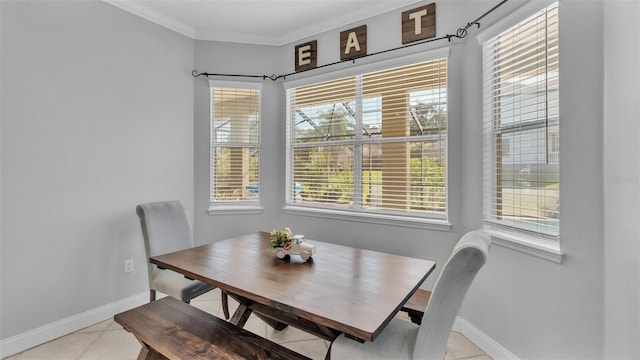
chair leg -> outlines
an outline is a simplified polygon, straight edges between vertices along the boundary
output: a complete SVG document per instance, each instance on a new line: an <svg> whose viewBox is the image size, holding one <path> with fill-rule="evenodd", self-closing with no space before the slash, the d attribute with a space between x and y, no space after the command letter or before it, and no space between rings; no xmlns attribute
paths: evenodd
<svg viewBox="0 0 640 360"><path fill-rule="evenodd" d="M221 291L221 299L223 312L226 320L229 320L230 317L228 303L228 295L225 291Z"/></svg>
<svg viewBox="0 0 640 360"><path fill-rule="evenodd" d="M424 313L422 312L408 312L408 314L411 320L414 324L421 325L422 320Z"/></svg>
<svg viewBox="0 0 640 360"><path fill-rule="evenodd" d="M331 353L333 342L333 340L329 345L327 352L325 356L325 359L323 360L331 360Z"/></svg>
<svg viewBox="0 0 640 360"><path fill-rule="evenodd" d="M156 290L150 289L150 302L152 302L156 300Z"/></svg>

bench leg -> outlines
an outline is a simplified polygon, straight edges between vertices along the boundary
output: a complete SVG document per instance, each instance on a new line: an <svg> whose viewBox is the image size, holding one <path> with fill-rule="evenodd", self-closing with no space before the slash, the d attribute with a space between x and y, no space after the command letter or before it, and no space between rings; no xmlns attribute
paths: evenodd
<svg viewBox="0 0 640 360"><path fill-rule="evenodd" d="M156 300L156 290L151 289L150 292L150 302L152 302Z"/></svg>
<svg viewBox="0 0 640 360"><path fill-rule="evenodd" d="M139 340L142 344L142 347L139 354L137 358L137 360L168 360L165 356L159 353L155 350Z"/></svg>

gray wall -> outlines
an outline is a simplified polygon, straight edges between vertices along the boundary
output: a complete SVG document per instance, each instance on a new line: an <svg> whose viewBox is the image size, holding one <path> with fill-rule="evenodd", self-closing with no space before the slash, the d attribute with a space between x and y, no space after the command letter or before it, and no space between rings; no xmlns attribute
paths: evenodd
<svg viewBox="0 0 640 360"><path fill-rule="evenodd" d="M195 97L195 202L196 241L207 242L220 240L238 233L261 230L268 231L275 227L291 226L294 231L310 238L394 253L444 260L462 233L461 208L462 197L459 191L462 171L459 150L449 154L449 180L453 190L449 192L450 216L455 228L452 232L430 231L365 223L356 223L312 217L281 214L284 205L285 131L284 91L282 81L263 80L264 91L262 103L263 117L261 161L261 188L269 190L262 193L264 213L260 215L207 215L209 188L209 143L208 135L209 107L208 83L205 78L196 80L194 93ZM195 61L197 71L260 75L280 74L293 72L294 46L307 40L302 38L299 42L281 47L269 47L201 41L197 41ZM455 45L451 51L449 78L449 108L450 144L453 149L461 148L461 103L462 79L459 70L461 66L460 45ZM356 24L345 25L344 29L366 23L368 28L368 52L373 52L401 45L400 32L387 31L393 23L400 29L400 11L378 16ZM342 28L308 38L318 40L319 65L339 60L339 32ZM439 8L439 32L454 33L458 25L468 20L460 11L459 6L443 3ZM446 41L407 49L403 53L407 54L447 46ZM306 72L305 76L336 70L335 67ZM399 56L386 54L370 60L380 60ZM436 279L432 275L426 285L431 286ZM299 79L301 74L284 80ZM348 63L337 68L349 67Z"/></svg>
<svg viewBox="0 0 640 360"><path fill-rule="evenodd" d="M284 95L280 84L269 80L254 80L262 83L261 119L260 182L263 210L261 215L208 215L207 210L209 206L209 151L210 91L208 79L203 76L194 80L194 126L195 150L195 182L194 203L195 239L196 243L206 243L231 237L240 233L254 232L260 230L269 230L278 224L281 209L284 204L284 191L282 185L284 181ZM270 75L275 72L279 52L277 47L205 41L196 41L195 68L200 72L228 74ZM225 78L234 81L252 81L239 78Z"/></svg>
<svg viewBox="0 0 640 360"><path fill-rule="evenodd" d="M604 354L604 291L603 136L603 2L563 1L561 5L561 58L562 164L562 228L561 245L567 254L562 264L558 264L499 246L493 247L489 263L478 277L461 312L463 317L518 357L525 359L556 358L601 358ZM312 238L378 250L433 259L442 263L454 243L464 231L482 226L481 115L481 48L471 36L467 41L451 43L449 91L449 173L450 217L453 227L451 232L432 231L326 219L288 214L273 218L271 212L282 206L284 159L284 114L281 104L263 102L264 108L280 118L273 120L280 128L274 137L263 136L263 145L278 152L262 158L263 175L271 182L277 177L275 203L264 201L270 215L235 218L202 215L198 219L200 237L215 240L222 239L229 233L287 225ZM399 34L389 29L398 22L398 11L301 40L297 43L318 39L319 64L337 61L338 31L363 23L367 23L369 52L400 46ZM495 2L438 2L438 34L454 33L457 28L492 6ZM210 63L208 71L233 68L235 59L231 54L225 62L215 51L205 53L198 50L206 44L197 43L196 64ZM196 164L196 203L206 203L207 185L208 167L205 172ZM279 59L281 72L291 72L293 67L293 43L284 47ZM196 85L196 116L206 112L205 86ZM207 137L196 137L196 158L206 159ZM482 22L485 27L522 3L515 2ZM403 50L408 53L446 45L442 42ZM257 55L252 66L258 74L265 57ZM381 60L399 54L378 56ZM431 287L434 276L425 286ZM270 174L272 170L279 171L279 175ZM270 74L269 66L262 72ZM314 74L329 70L319 69Z"/></svg>
<svg viewBox="0 0 640 360"><path fill-rule="evenodd" d="M601 358L603 354L603 233L602 130L603 102L602 3L591 1L562 1L560 5L560 43L561 179L561 229L560 244L566 255L562 264L557 264L508 249L494 246L488 263L472 289L461 315L519 357L532 359L563 358ZM464 156L468 163L480 163L481 126L479 116L481 109L481 76L478 66L481 57L480 48L470 43L466 50L470 67L475 67L478 71L469 71L464 83L470 89L465 114L465 129L468 141ZM481 206L481 173L475 171L465 178L465 207L469 210L465 225L472 228L480 226Z"/></svg>
<svg viewBox="0 0 640 360"><path fill-rule="evenodd" d="M604 159L605 229L605 309L604 316L605 346L605 359L640 359L640 260L640 101L640 30L634 24L640 23L640 1L617 1L607 3L604 13L604 62L605 66L604 77L605 106L604 117Z"/></svg>
<svg viewBox="0 0 640 360"><path fill-rule="evenodd" d="M143 292L147 285L144 252L135 207L137 203L163 199L181 199L189 210L193 207L193 81L190 74L193 63L194 41L100 1L1 1L2 150L1 305L0 338L4 339ZM123 259L134 258L134 273L123 274Z"/></svg>
<svg viewBox="0 0 640 360"><path fill-rule="evenodd" d="M397 229L389 226L381 226L282 214L284 204L285 142L285 120L284 91L282 81L254 80L263 83L261 149L261 188L266 190L261 193L264 212L259 215L208 215L209 193L209 85L206 77L200 77L194 83L195 122L194 126L195 148L195 237L197 243L205 243L224 239L243 232L268 231L275 227L291 226L297 233L304 233L307 237L408 255L418 253L425 257L436 254L442 259L448 254L458 235L444 232L436 232L438 239L434 248L425 249L424 230L402 228L403 244L399 247L395 242L398 238ZM284 47L261 46L205 41L196 41L195 68L200 72L231 74L265 75L289 73L293 71L293 45ZM328 39L318 36L319 48L324 43L334 43L330 33ZM454 175L460 168L450 159L453 171ZM449 120L450 124L461 121L450 114ZM451 201L460 202L460 197L453 192ZM387 19L377 19L380 24L387 24ZM393 239L393 241L379 242L374 239ZM337 45L332 53L338 57ZM215 77L237 81L237 78ZM327 59L328 63L338 59ZM450 101L455 102L455 96Z"/></svg>

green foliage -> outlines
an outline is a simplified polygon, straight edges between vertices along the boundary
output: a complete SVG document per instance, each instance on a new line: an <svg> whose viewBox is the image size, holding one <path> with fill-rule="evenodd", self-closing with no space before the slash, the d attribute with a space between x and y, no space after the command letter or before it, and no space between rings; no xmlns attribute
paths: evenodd
<svg viewBox="0 0 640 360"><path fill-rule="evenodd" d="M351 164L340 170L327 166L331 162L329 153L321 152L316 148L308 149L309 157L296 157L297 168L306 176L295 179L303 186L303 199L310 202L349 203L353 201L354 182L353 171ZM441 211L445 205L445 169L443 165L429 157L411 159L410 168L410 209ZM362 174L362 189L363 203L367 204L373 195L373 187L382 188L382 170L365 170Z"/></svg>
<svg viewBox="0 0 640 360"><path fill-rule="evenodd" d="M445 208L445 169L443 165L428 157L411 159L411 172L410 176L411 196L411 207L415 209L428 210L441 210Z"/></svg>
<svg viewBox="0 0 640 360"><path fill-rule="evenodd" d="M232 168L232 148L226 147L222 147L215 150L215 170L215 199L221 201L228 200L232 200L241 196L245 190L242 187L249 184L239 184L237 178L243 169L240 169L236 161L236 168ZM244 169L248 174L248 181L251 183L259 183L259 153L257 148L247 148L243 150L243 157L246 156L248 163L248 169ZM235 184L233 187L229 184Z"/></svg>
<svg viewBox="0 0 640 360"><path fill-rule="evenodd" d="M348 146L318 146L306 148L296 148L294 157L295 181L302 185L301 201L306 202L320 202L340 204L353 203L354 181L354 172L352 158L345 162L344 158L350 156ZM410 208L414 210L443 211L445 207L445 168L443 163L435 159L442 157L441 151L436 145L426 149L424 141L418 141L411 144L410 181ZM346 140L354 138L356 130L353 123L353 116L340 104L335 104L318 113L314 120L309 118L304 119L305 125L296 127L296 143ZM411 135L434 135L446 133L447 121L446 107L420 102L412 110L410 129ZM371 155L373 160L371 168L363 169L361 183L362 201L365 206L370 203L372 198L380 199L384 190L382 186L382 170L377 155ZM339 163L339 159L345 163Z"/></svg>
<svg viewBox="0 0 640 360"><path fill-rule="evenodd" d="M286 247L290 246L293 236L291 230L288 228L284 228L286 229L280 230L274 229L269 233L270 239L269 245L272 247Z"/></svg>

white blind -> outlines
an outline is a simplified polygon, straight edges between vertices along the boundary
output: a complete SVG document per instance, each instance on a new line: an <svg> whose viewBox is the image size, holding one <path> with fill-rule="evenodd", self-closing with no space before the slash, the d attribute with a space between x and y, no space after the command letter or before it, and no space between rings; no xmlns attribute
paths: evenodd
<svg viewBox="0 0 640 360"><path fill-rule="evenodd" d="M212 82L211 82L211 147L210 201L211 205L237 203L243 204L252 203L259 203L259 164L260 142L260 86L239 84L233 88L234 84Z"/></svg>
<svg viewBox="0 0 640 360"><path fill-rule="evenodd" d="M492 224L530 231L540 235L550 235L555 236L559 234L559 120L559 64L558 7L556 2L489 40L483 44L484 144L484 220Z"/></svg>
<svg viewBox="0 0 640 360"><path fill-rule="evenodd" d="M447 59L429 61L287 89L288 124L287 139L287 203L303 206L364 212L396 213L439 218L446 217L447 80Z"/></svg>

